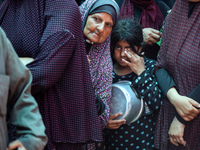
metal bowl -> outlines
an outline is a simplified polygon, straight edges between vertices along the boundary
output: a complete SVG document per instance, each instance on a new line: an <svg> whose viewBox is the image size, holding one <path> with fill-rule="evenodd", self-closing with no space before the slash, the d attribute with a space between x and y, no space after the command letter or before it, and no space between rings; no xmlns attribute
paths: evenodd
<svg viewBox="0 0 200 150"><path fill-rule="evenodd" d="M113 120L127 119L126 120L126 124L132 123L139 119L144 109L144 103L142 98L140 98L140 97L136 91L136 90L131 87L131 82L129 81L123 80L125 81L122 81L112 84L112 88L111 107L111 115L118 113L122 113L122 116L119 116Z"/></svg>

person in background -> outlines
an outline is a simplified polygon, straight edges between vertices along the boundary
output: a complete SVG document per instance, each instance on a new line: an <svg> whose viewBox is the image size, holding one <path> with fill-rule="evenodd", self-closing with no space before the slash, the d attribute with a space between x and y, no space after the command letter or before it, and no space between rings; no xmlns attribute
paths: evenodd
<svg viewBox="0 0 200 150"><path fill-rule="evenodd" d="M200 0L176 0L172 10L166 20L165 26L162 37L161 48L158 54L158 60L155 66L155 72L159 82L159 84L165 96L156 124L155 141L155 147L161 150L181 150L185 149L194 150L199 150L200 144L200 131L199 133L200 125L200 121L199 110L200 106L199 99L195 99L194 94L199 91L200 77L200 50L199 52L200 44ZM166 70L168 74L166 77Z"/></svg>
<svg viewBox="0 0 200 150"><path fill-rule="evenodd" d="M107 124L110 114L110 100L111 96L112 76L112 69L113 67L110 52L110 34L113 28L116 24L118 19L119 13L119 7L114 0L87 0L79 7L81 15L84 38L88 59L93 86L95 93L96 97L100 99L105 105L105 109L99 117L101 128L103 130ZM86 147L89 149L94 149L94 144L90 147ZM95 148L99 147L97 143Z"/></svg>
<svg viewBox="0 0 200 150"><path fill-rule="evenodd" d="M161 92L158 86L158 84L154 75L154 65L157 61L146 58L141 55L142 49L143 38L142 29L138 22L132 19L121 19L111 33L111 53L113 60L113 83L120 81L127 80L132 82L132 87L134 88L144 101L145 105L144 110L141 117L136 121L127 125L125 119L119 120L112 120L121 115L121 112L110 116L105 132L106 133L105 142L106 150L112 150L116 149L121 150L131 149L150 150L154 150L154 131L156 116L161 105Z"/></svg>
<svg viewBox="0 0 200 150"><path fill-rule="evenodd" d="M17 148L21 148L23 150L43 150L43 149L47 142L47 138L45 134L45 127L43 123L42 118L39 112L38 106L30 91L31 87L32 77L30 72L27 67L24 66L19 59L5 33L0 26L0 150L13 150ZM6 117L9 121L9 122L17 127L17 133L19 138L12 142L8 144L8 136L6 122Z"/></svg>
<svg viewBox="0 0 200 150"><path fill-rule="evenodd" d="M162 3L156 0L139 0L141 1L133 0L123 0L123 2L121 5L120 17L122 18L126 18L126 16L133 16L135 20L137 20L142 27L143 29L144 43L146 44L143 48L145 54L148 58L156 60L157 58L157 54L159 50L160 46L156 42L160 41L161 35L160 31L162 27L164 19L167 15L167 11L171 9L164 3ZM121 0L116 2L121 3Z"/></svg>
<svg viewBox="0 0 200 150"><path fill-rule="evenodd" d="M171 10L176 0L157 0L157 1L165 3L168 7L169 5L169 7Z"/></svg>
<svg viewBox="0 0 200 150"><path fill-rule="evenodd" d="M49 150L58 149L81 149L84 143L102 141L102 137L99 125L98 113L95 102L95 93L92 84L83 37L80 12L78 6L74 0L22 0L16 1L4 0L0 6L0 24L5 31L19 57L29 57L35 60L28 64L27 65L33 76L31 92L39 105L39 109L46 127L46 133L48 137L48 142L45 148Z"/></svg>

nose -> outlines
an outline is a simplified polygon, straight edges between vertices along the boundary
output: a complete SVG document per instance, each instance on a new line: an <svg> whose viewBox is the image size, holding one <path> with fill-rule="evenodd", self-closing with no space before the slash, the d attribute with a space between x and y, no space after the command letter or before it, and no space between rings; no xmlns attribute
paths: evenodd
<svg viewBox="0 0 200 150"><path fill-rule="evenodd" d="M103 32L104 27L104 23L100 23L97 28L99 32Z"/></svg>
<svg viewBox="0 0 200 150"><path fill-rule="evenodd" d="M121 53L122 58L123 57L126 56L125 52L125 48L122 48Z"/></svg>

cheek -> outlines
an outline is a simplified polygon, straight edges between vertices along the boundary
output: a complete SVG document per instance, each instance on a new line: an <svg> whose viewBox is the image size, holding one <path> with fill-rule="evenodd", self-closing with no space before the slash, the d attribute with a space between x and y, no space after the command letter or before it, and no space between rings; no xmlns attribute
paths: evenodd
<svg viewBox="0 0 200 150"><path fill-rule="evenodd" d="M101 37L101 39L105 41L106 39L106 37L107 39L110 34L112 30L108 30L110 31L104 31Z"/></svg>
<svg viewBox="0 0 200 150"><path fill-rule="evenodd" d="M117 51L117 53L115 50L114 57L116 60L120 58L120 52Z"/></svg>

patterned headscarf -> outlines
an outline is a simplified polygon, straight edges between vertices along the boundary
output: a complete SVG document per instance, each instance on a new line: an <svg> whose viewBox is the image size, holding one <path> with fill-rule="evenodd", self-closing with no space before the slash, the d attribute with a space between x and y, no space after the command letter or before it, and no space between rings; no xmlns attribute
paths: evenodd
<svg viewBox="0 0 200 150"><path fill-rule="evenodd" d="M101 100L103 101L106 106L106 108L104 112L100 117L101 125L103 129L106 125L109 118L110 112L110 100L111 96L112 76L112 72L113 68L112 63L110 52L110 35L103 43L99 44L93 44L90 49L88 56L90 60L90 69L93 86L95 90L95 93L100 96ZM87 0L79 7L80 9L82 22L84 23L88 16L88 13L93 6L97 1L102 1L100 0ZM117 4L114 0L106 0L104 4L109 4L116 8ZM119 13L119 9L116 9L116 12Z"/></svg>
<svg viewBox="0 0 200 150"><path fill-rule="evenodd" d="M121 8L120 14L121 18L123 16L134 16L134 4L135 4L142 8L142 11L141 16L139 22L142 26L144 28L150 27L155 29L160 30L162 26L164 19L164 18L159 8L154 1L155 0L124 0L124 1Z"/></svg>

